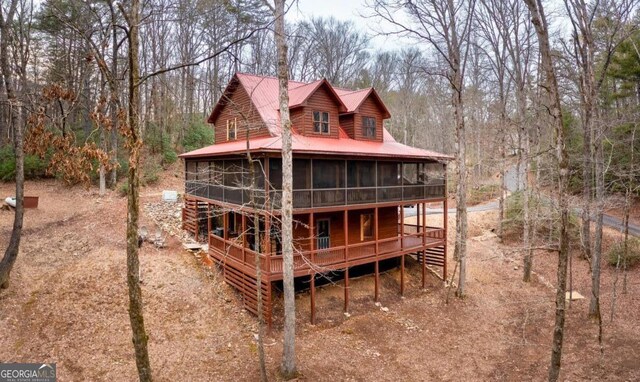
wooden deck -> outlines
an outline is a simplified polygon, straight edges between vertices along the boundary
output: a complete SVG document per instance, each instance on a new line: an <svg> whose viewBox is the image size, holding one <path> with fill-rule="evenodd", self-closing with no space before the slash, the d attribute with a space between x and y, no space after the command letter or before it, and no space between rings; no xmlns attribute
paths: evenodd
<svg viewBox="0 0 640 382"><path fill-rule="evenodd" d="M444 230L439 228L428 228L423 236L421 232L376 241L368 241L360 243L311 251L298 252L294 254L295 276L299 276L332 271L382 260L441 246L444 244ZM224 264L231 263L236 267L246 268L247 273L255 274L255 264L256 252L250 249L242 247L241 243L234 240L226 240L211 233L209 243L209 255L217 261ZM282 279L283 265L282 255L271 254L273 255L258 254L264 279L273 281ZM376 254L376 245L378 250Z"/></svg>

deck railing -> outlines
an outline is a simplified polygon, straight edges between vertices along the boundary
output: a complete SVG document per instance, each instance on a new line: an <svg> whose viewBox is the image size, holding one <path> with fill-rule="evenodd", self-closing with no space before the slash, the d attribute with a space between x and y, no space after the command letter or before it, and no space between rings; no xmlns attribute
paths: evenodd
<svg viewBox="0 0 640 382"><path fill-rule="evenodd" d="M353 244L326 248L318 248L312 251L295 251L294 256L294 267L296 271L307 269L312 267L320 269L350 262L376 256L376 241L367 241ZM427 227L424 232L418 232L381 239L377 241L378 251L377 256L383 256L398 252L419 250L425 246L442 241L444 237L444 232L443 228ZM236 239L227 240L214 234L210 234L209 246L211 256L222 262L231 259L255 267L255 260L256 252L247 247L243 250L241 242ZM283 273L283 257L279 254L266 255L258 252L262 271L269 273Z"/></svg>

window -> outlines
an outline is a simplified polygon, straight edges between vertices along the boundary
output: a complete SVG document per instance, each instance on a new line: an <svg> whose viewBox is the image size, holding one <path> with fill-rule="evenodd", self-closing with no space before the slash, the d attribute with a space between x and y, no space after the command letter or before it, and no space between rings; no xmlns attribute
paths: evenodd
<svg viewBox="0 0 640 382"><path fill-rule="evenodd" d="M362 241L373 238L373 214L369 213L364 214L360 215L360 219L361 235L360 240Z"/></svg>
<svg viewBox="0 0 640 382"><path fill-rule="evenodd" d="M375 138L376 136L376 119L373 117L362 117L362 122L363 136L369 138Z"/></svg>
<svg viewBox="0 0 640 382"><path fill-rule="evenodd" d="M313 124L314 132L316 133L329 134L329 113L327 112L313 111Z"/></svg>
<svg viewBox="0 0 640 382"><path fill-rule="evenodd" d="M234 118L234 120L227 120L227 124L226 131L227 140L235 140L237 135L237 119Z"/></svg>

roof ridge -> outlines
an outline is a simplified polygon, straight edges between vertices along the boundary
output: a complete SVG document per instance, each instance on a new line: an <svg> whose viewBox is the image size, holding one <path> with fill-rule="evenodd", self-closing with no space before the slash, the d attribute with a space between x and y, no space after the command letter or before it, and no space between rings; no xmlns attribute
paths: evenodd
<svg viewBox="0 0 640 382"><path fill-rule="evenodd" d="M278 78L274 76L268 75L260 75L251 73L241 72L237 72L234 74L239 75L250 76L252 77L264 79L271 79L278 80ZM296 84L307 85L320 80L316 80L312 82L308 83L309 82L304 82L291 79L288 79L289 82L298 83Z"/></svg>
<svg viewBox="0 0 640 382"><path fill-rule="evenodd" d="M341 95L347 95L359 92L368 91L372 90L373 88L374 87L370 87L361 89L353 90L342 88L334 87L335 90L338 90L346 92Z"/></svg>

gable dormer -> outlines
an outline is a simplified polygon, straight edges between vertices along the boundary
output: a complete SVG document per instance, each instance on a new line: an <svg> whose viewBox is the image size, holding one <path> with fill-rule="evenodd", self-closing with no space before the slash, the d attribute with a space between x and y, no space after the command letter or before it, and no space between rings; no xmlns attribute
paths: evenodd
<svg viewBox="0 0 640 382"><path fill-rule="evenodd" d="M249 95L246 87L250 84L242 83L248 80L241 74L236 74L229 83L208 119L207 122L213 125L216 144L246 139L247 128L248 129L250 138L267 136L271 135L264 121Z"/></svg>
<svg viewBox="0 0 640 382"><path fill-rule="evenodd" d="M377 93L373 88L351 91L341 89L339 94L347 106L348 112L340 115L340 123L346 133L353 139L360 140L383 141L383 126L384 120L390 118L390 113Z"/></svg>
<svg viewBox="0 0 640 382"><path fill-rule="evenodd" d="M346 107L336 92L326 79L325 79L290 89L290 98L291 118L292 124L297 133L301 135L334 138L339 138L340 123L339 116L342 113L347 111Z"/></svg>

